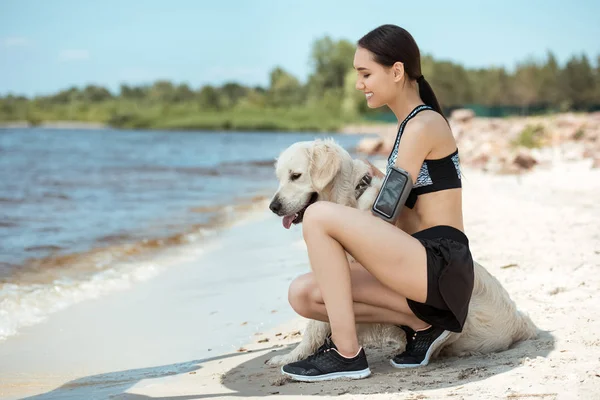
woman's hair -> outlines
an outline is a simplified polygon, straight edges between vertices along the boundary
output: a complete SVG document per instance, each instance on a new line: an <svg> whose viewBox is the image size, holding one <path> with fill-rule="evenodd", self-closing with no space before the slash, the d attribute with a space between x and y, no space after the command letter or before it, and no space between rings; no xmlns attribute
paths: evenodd
<svg viewBox="0 0 600 400"><path fill-rule="evenodd" d="M406 73L410 79L417 81L420 95L425 104L430 106L436 111L445 117L437 99L430 85L421 74L420 51L414 39L410 33L404 29L395 25L387 24L378 27L363 36L358 42L358 46L370 51L374 56L374 60L378 63L384 66L391 67L396 62L402 62Z"/></svg>

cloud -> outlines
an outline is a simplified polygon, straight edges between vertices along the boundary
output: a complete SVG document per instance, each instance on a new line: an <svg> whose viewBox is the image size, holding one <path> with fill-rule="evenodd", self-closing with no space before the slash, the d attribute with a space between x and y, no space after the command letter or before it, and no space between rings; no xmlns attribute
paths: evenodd
<svg viewBox="0 0 600 400"><path fill-rule="evenodd" d="M80 49L67 49L62 51L61 51L59 55L60 60L65 61L75 61L86 60L90 58L90 54L88 50Z"/></svg>
<svg viewBox="0 0 600 400"><path fill-rule="evenodd" d="M3 47L23 47L28 46L32 43L31 42L28 38L22 37L7 37L2 40Z"/></svg>

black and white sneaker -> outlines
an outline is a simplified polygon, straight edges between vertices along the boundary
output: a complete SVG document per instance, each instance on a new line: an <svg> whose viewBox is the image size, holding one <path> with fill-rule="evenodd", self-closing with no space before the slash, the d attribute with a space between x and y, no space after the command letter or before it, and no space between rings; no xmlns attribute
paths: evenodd
<svg viewBox="0 0 600 400"><path fill-rule="evenodd" d="M357 355L351 358L346 358L339 353L334 343L328 337L325 342L314 354L303 360L302 360L282 366L282 373L290 377L295 380L307 382L322 381L342 378L355 379L360 379L368 377L371 373L364 350L362 347Z"/></svg>
<svg viewBox="0 0 600 400"><path fill-rule="evenodd" d="M448 339L450 332L441 328L437 328L432 326L424 330L419 331L415 331L409 327L405 326L400 326L406 333L406 347L404 352L395 356L390 362L393 367L400 368L409 368L423 366L427 365L434 352Z"/></svg>

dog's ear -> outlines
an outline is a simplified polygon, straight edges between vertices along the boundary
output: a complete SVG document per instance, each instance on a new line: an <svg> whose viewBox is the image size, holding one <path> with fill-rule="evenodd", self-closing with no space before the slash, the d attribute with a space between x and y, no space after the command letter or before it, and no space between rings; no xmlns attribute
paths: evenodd
<svg viewBox="0 0 600 400"><path fill-rule="evenodd" d="M319 192L323 190L333 179L339 172L342 164L340 155L332 144L324 141L316 141L315 145L309 150L310 160L309 173L315 190Z"/></svg>

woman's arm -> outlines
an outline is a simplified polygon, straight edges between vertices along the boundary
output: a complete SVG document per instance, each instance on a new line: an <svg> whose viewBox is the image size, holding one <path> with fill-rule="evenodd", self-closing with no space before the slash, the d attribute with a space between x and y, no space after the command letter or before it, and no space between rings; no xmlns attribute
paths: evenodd
<svg viewBox="0 0 600 400"><path fill-rule="evenodd" d="M424 161L433 148L436 138L430 127L425 122L415 118L411 124L407 125L399 145L397 157L395 165L400 168L410 173L414 185Z"/></svg>

